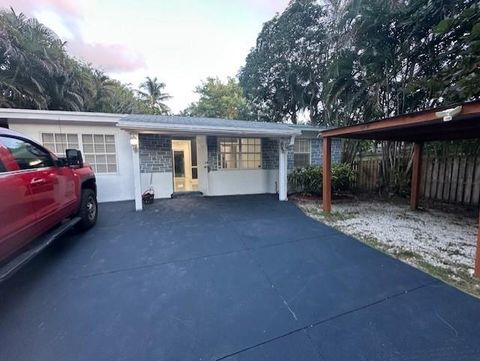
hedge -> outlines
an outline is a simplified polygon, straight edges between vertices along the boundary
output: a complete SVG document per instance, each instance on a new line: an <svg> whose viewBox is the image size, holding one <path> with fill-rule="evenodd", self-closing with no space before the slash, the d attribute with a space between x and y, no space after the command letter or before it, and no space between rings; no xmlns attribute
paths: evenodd
<svg viewBox="0 0 480 361"><path fill-rule="evenodd" d="M303 168L297 168L288 175L289 186L291 191L318 195L322 193L322 166L308 166ZM332 165L332 188L334 192L348 191L352 189L355 178L355 174L350 164L340 163Z"/></svg>

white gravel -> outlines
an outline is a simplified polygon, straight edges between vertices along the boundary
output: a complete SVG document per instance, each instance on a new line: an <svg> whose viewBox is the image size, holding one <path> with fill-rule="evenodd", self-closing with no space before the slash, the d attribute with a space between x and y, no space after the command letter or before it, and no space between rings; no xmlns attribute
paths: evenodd
<svg viewBox="0 0 480 361"><path fill-rule="evenodd" d="M344 232L358 237L374 239L389 253L410 252L432 265L456 271L466 271L473 274L478 224L476 219L452 212L451 213L435 210L426 210L412 211L404 204L400 205L387 202L371 201L354 201L334 204L332 209L333 217L327 218L323 217L318 202L307 202L299 204L311 215L334 226Z"/></svg>

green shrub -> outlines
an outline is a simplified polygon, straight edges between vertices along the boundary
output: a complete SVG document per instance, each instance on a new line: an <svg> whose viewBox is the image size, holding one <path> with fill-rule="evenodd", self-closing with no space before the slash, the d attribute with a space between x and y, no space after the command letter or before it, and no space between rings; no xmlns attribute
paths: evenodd
<svg viewBox="0 0 480 361"><path fill-rule="evenodd" d="M321 193L322 189L322 166L308 166L303 168L298 168L292 171L288 176L288 181L290 186L290 190L294 192L300 192L312 194L317 194Z"/></svg>
<svg viewBox="0 0 480 361"><path fill-rule="evenodd" d="M355 181L355 173L350 164L344 163L339 163L332 166L332 188L334 192L342 192L352 190L353 186L353 182Z"/></svg>
<svg viewBox="0 0 480 361"><path fill-rule="evenodd" d="M317 195L322 193L322 166L308 166L303 168L297 168L288 175L289 189L292 192L300 192ZM351 190L355 178L355 174L352 168L349 164L341 163L332 165L332 188L334 192L345 191Z"/></svg>

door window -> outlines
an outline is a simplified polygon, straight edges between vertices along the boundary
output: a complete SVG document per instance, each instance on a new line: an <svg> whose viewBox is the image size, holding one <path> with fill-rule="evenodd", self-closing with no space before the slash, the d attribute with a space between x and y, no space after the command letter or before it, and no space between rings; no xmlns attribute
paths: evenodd
<svg viewBox="0 0 480 361"><path fill-rule="evenodd" d="M20 169L33 169L54 166L52 158L48 152L35 144L21 139L10 137L2 137L1 140L4 145L10 152L17 163Z"/></svg>
<svg viewBox="0 0 480 361"><path fill-rule="evenodd" d="M174 151L174 157L175 173L175 177L185 177L185 171L184 156L184 152L182 151Z"/></svg>

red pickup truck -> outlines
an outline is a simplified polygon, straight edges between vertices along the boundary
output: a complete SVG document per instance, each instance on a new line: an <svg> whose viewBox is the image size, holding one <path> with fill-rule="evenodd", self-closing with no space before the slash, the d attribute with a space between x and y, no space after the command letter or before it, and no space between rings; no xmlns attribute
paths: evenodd
<svg viewBox="0 0 480 361"><path fill-rule="evenodd" d="M4 263L40 236L51 230L69 218L75 220L76 226L85 229L92 227L96 223L97 217L96 182L94 173L90 166L84 165L80 151L72 149L67 149L65 158L59 158L47 149L25 136L11 130L0 128L0 263Z"/></svg>

